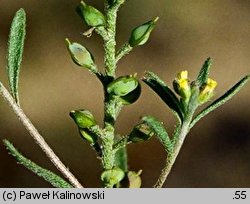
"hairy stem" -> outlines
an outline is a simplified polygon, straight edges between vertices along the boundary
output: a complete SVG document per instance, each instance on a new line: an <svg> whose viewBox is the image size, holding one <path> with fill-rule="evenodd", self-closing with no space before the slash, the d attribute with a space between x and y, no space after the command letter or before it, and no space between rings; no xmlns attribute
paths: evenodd
<svg viewBox="0 0 250 204"><path fill-rule="evenodd" d="M120 59L121 59L126 55L130 53L130 50L131 52L133 48L128 44L130 43L126 43L119 49L121 50L118 50L116 57L116 62L118 63Z"/></svg>
<svg viewBox="0 0 250 204"><path fill-rule="evenodd" d="M190 125L195 111L198 106L197 99L199 92L199 88L195 85L192 90L192 94L187 109L187 113L186 111L185 116L182 124L180 129L180 131L178 125L173 140L173 146L174 144L173 150L172 152L168 152L168 153L165 165L157 181L154 186L154 188L161 188L165 182L174 164L182 146L187 135L190 129Z"/></svg>
<svg viewBox="0 0 250 204"><path fill-rule="evenodd" d="M118 115L121 109L121 105L118 100L111 97L106 91L106 84L104 84L104 92L105 96L104 107L104 134L102 138L102 148L103 146L102 155L102 162L104 170L108 170L113 168L115 160L115 152L113 148L115 137L115 130L114 126ZM116 75L115 73L117 64L116 59L116 26L117 12L119 7L124 1L119 0L115 5L111 6L109 4L106 0L105 3L106 25L106 30L105 34L103 38L104 42L104 58L105 72L106 76L110 78L111 81L115 79Z"/></svg>
<svg viewBox="0 0 250 204"><path fill-rule="evenodd" d="M106 75L114 79L115 77L116 62L115 57L116 47L115 49L116 43L115 39L116 31L116 23L117 13L112 10L109 5L108 2L105 2L106 24L106 37L102 39L104 39L104 53L105 51L104 57L105 71ZM112 112L113 112L115 106L112 104L113 102L108 95L108 93L104 90L105 94L104 111L104 135L102 139L103 151L102 161L104 170L105 169L110 169L113 167L114 161L114 153L113 149L114 137L114 128L115 118ZM103 88L106 89L106 87Z"/></svg>
<svg viewBox="0 0 250 204"><path fill-rule="evenodd" d="M170 173L173 166L182 146L186 136L188 134L189 130L189 122L184 122L179 133L178 139L176 141L173 151L168 153L168 154L164 168L163 168L161 173L157 181L154 186L154 188L161 188L165 182L169 174Z"/></svg>
<svg viewBox="0 0 250 204"><path fill-rule="evenodd" d="M103 154L102 161L104 169L110 169L114 166L115 152L113 148L114 142L114 137L115 135L114 130L115 132L114 126L117 118L122 106L120 102L115 98L111 98L107 96L106 97L108 97L105 99L104 125L105 126L104 131L104 135L102 138L103 150ZM107 94L108 93L104 94L107 95Z"/></svg>
<svg viewBox="0 0 250 204"><path fill-rule="evenodd" d="M1 82L0 83L0 93L5 100L12 109L24 126L29 133L44 152L46 155L59 171L63 174L65 178L67 178L72 185L77 188L83 188L83 187L69 170L62 162L46 142L43 137L42 137L34 126L29 119L24 113L23 111L17 104L6 88L5 88Z"/></svg>
<svg viewBox="0 0 250 204"><path fill-rule="evenodd" d="M111 77L115 77L116 62L116 58L115 54L116 50L116 39L115 41L116 33L116 27L117 11L111 8L107 5L105 6L106 18L106 25L107 35L105 39L104 37L104 48L105 54L104 59L105 69L106 75Z"/></svg>

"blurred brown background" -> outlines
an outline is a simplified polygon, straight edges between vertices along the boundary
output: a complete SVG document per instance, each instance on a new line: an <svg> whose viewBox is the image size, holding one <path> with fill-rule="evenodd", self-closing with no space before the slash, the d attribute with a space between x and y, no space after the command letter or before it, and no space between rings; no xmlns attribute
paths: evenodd
<svg viewBox="0 0 250 204"><path fill-rule="evenodd" d="M27 12L27 34L24 58L22 66L20 84L20 96L23 109L58 155L70 168L84 185L88 187L95 187L100 185L99 178L101 167L89 145L83 142L78 135L76 128L68 115L70 110L81 108L90 109L101 125L103 114L103 98L101 85L96 78L85 70L77 68L72 62L65 47L64 41L65 37L84 44L92 51L100 67L102 67L102 42L98 35L94 35L88 40L79 34L87 28L73 10L80 0L62 1L56 0L44 1L24 0L20 1L12 0L1 0L0 13L0 79L7 87L6 64L6 51L9 28L15 12L22 6ZM156 1L148 0L133 0L126 3L119 12L118 36L118 47L127 40L132 28L156 16L160 16L160 21L152 35L150 41L144 46L137 48L119 64L118 75L123 75L137 72L139 76L143 75L144 70L152 70L161 76L170 85L177 72L184 69L189 70L190 77L194 79L204 60L210 55L214 60L211 77L219 82L216 97L222 94L244 75L250 72L250 59L249 55L250 47L250 1L242 0L160 0ZM250 83L234 99L198 123L192 130L187 138L171 174L167 181L166 186L171 187L250 187L250 111L249 107L250 99ZM117 122L117 133L126 134L139 121L139 117L148 114L153 115L162 120L171 133L175 119L161 100L147 87L143 83L143 91L140 100L135 104L124 108ZM22 126L10 109L1 98L0 103L0 139L7 138L13 142L24 154L39 164L54 171L56 171ZM135 170L143 169L143 187L151 187L159 175L165 156L163 149L157 140L153 139L142 144L130 145L128 149L130 169ZM8 155L4 147L0 143L0 187L48 187L51 186L16 163L14 159ZM102 0L87 1L102 10Z"/></svg>

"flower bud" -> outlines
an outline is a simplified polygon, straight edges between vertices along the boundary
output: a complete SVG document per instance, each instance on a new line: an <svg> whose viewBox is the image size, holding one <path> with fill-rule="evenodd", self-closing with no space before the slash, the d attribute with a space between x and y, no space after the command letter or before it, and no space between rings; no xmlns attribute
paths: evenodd
<svg viewBox="0 0 250 204"><path fill-rule="evenodd" d="M80 4L76 9L76 10L80 17L85 21L87 25L92 27L103 26L105 25L105 18L103 14L100 11L93 7L89 5L86 5L82 0Z"/></svg>
<svg viewBox="0 0 250 204"><path fill-rule="evenodd" d="M217 86L217 82L209 78L208 78L207 82L203 85L202 86L200 90L199 99L199 103L202 104L208 101L209 101L209 99L213 96L215 87Z"/></svg>
<svg viewBox="0 0 250 204"><path fill-rule="evenodd" d="M155 19L141 25L137 27L132 31L129 41L130 46L133 47L145 44L148 40L152 31L153 30L155 26L157 21L158 21L159 17L156 17Z"/></svg>
<svg viewBox="0 0 250 204"><path fill-rule="evenodd" d="M93 115L87 110L73 110L75 111L71 111L70 114L71 118L74 120L78 127L83 129L92 127L92 126L96 125L96 122Z"/></svg>
<svg viewBox="0 0 250 204"><path fill-rule="evenodd" d="M129 141L133 142L134 143L142 142L150 139L154 134L154 133L146 124L142 123L137 125L133 128L133 129L129 136Z"/></svg>
<svg viewBox="0 0 250 204"><path fill-rule="evenodd" d="M89 142L89 143L93 145L94 144L96 143L98 139L97 135L92 133L86 129L83 129L79 128L80 136L81 134L82 138Z"/></svg>
<svg viewBox="0 0 250 204"><path fill-rule="evenodd" d="M106 186L111 187L112 187L117 184L125 177L125 173L120 168L116 167L113 167L115 168L109 170L105 170L101 175L101 179Z"/></svg>
<svg viewBox="0 0 250 204"><path fill-rule="evenodd" d="M191 95L191 90L188 77L188 72L186 71L180 71L182 72L178 73L176 78L173 82L173 86L175 91L176 91L176 93L182 97L182 99L186 100L190 100L189 99Z"/></svg>
<svg viewBox="0 0 250 204"><path fill-rule="evenodd" d="M71 43L68 38L67 40L66 38L67 47L69 52L71 56L73 61L79 66L88 68L89 69L93 69L94 66L95 68L94 59L92 55L85 47L80 44L75 42Z"/></svg>
<svg viewBox="0 0 250 204"><path fill-rule="evenodd" d="M142 181L140 175L142 172L142 170L138 171L140 172L129 171L127 174L127 175L129 182L129 188L140 188L141 186Z"/></svg>
<svg viewBox="0 0 250 204"><path fill-rule="evenodd" d="M138 80L134 77L130 75L131 76L124 76L120 77L113 81L109 84L108 84L107 88L107 92L110 94L118 96L125 96L137 88L139 84Z"/></svg>

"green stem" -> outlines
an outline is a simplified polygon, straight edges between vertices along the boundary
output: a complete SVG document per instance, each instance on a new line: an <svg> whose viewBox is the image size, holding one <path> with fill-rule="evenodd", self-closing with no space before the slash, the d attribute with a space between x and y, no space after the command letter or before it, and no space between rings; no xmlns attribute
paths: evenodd
<svg viewBox="0 0 250 204"><path fill-rule="evenodd" d="M115 155L113 150L114 138L114 129L115 119L113 112L115 107L106 90L104 90L105 94L104 111L104 135L102 139L103 150L102 161L103 167L106 171L108 169L112 169L112 168L114 164L114 155ZM107 76L111 77L111 79L114 79L115 77L116 62L115 57L116 47L115 49L116 43L115 39L116 29L116 19L117 15L109 6L107 2L105 2L106 24L106 36L107 37L103 38L104 42L104 52L105 50L104 58L105 72ZM106 85L104 83L104 89L106 89Z"/></svg>
<svg viewBox="0 0 250 204"><path fill-rule="evenodd" d="M192 90L192 94L187 108L186 116L184 118L183 122L179 131L177 130L176 135L178 136L174 136L173 141L173 143L174 147L172 152L168 152L168 154L165 165L157 181L154 186L154 188L161 188L165 182L174 164L182 146L187 135L189 133L190 127L191 122L195 111L198 106L198 100L197 100L199 92L199 89L195 84ZM177 128L179 128L178 125Z"/></svg>
<svg viewBox="0 0 250 204"><path fill-rule="evenodd" d="M179 133L178 140L177 139L174 147L173 152L169 152L167 157L165 165L155 185L154 184L154 188L161 188L165 182L169 174L170 173L173 166L182 146L186 136L188 134L189 130L189 126L190 122L184 122Z"/></svg>
<svg viewBox="0 0 250 204"><path fill-rule="evenodd" d="M118 50L116 57L116 63L118 63L120 59L121 59L126 55L130 53L130 50L131 52L133 48L128 44L130 43L126 43L119 49L121 50Z"/></svg>
<svg viewBox="0 0 250 204"><path fill-rule="evenodd" d="M116 33L116 25L117 13L117 9L112 8L106 3L105 7L106 19L106 26L107 34L105 39L104 40L104 48L105 54L104 59L105 69L106 75L114 78L115 77L116 61L116 55L115 57L116 49L116 39L115 41Z"/></svg>
<svg viewBox="0 0 250 204"><path fill-rule="evenodd" d="M122 107L122 105L119 101L118 99L111 97L107 96L107 92L105 95L106 95L104 110L104 136L102 137L103 153L102 159L103 165L103 166L105 170L110 169L114 166L115 152L113 148L114 142L114 126L119 113Z"/></svg>
<svg viewBox="0 0 250 204"><path fill-rule="evenodd" d="M106 83L107 82L103 83L104 87L105 96L104 107L104 133L102 139L102 162L104 170L108 170L114 168L115 156L115 152L113 148L114 144L115 136L115 130L114 126L118 115L120 111L122 106L120 102L115 98L111 97L106 91ZM109 82L115 79L116 75L115 73L117 64L116 59L116 29L117 11L120 6L125 0L120 0L111 7L106 0L105 3L106 25L106 32L102 32L104 43L104 53L105 51L104 57L105 73L107 77L108 82ZM110 186L105 186L108 187Z"/></svg>

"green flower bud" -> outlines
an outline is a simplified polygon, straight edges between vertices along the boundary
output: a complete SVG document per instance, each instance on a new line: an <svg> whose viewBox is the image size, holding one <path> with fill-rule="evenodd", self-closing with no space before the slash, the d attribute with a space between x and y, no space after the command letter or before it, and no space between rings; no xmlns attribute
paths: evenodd
<svg viewBox="0 0 250 204"><path fill-rule="evenodd" d="M93 69L95 67L94 60L93 56L92 55L85 47L80 44L75 42L71 43L68 38L67 40L66 38L67 47L69 52L71 56L73 61L78 65L82 67L85 67L89 69Z"/></svg>
<svg viewBox="0 0 250 204"><path fill-rule="evenodd" d="M121 96L120 99L123 105L129 105L137 101L140 96L141 92L141 87L140 82L137 87L135 88L137 89L135 89L126 95L125 96Z"/></svg>
<svg viewBox="0 0 250 204"><path fill-rule="evenodd" d="M127 174L127 175L129 182L129 188L139 188L141 187L142 181L140 175L142 172L142 170L138 171L140 172L129 171Z"/></svg>
<svg viewBox="0 0 250 204"><path fill-rule="evenodd" d="M138 80L134 77L130 75L131 76L123 76L118 78L109 84L108 84L107 88L107 92L110 94L118 96L124 96L128 94L134 90L136 89L139 84Z"/></svg>
<svg viewBox="0 0 250 204"><path fill-rule="evenodd" d="M129 141L133 142L134 143L142 142L150 139L154 134L154 133L146 124L142 123L137 125L133 128L133 129L129 136Z"/></svg>
<svg viewBox="0 0 250 204"><path fill-rule="evenodd" d="M97 135L92 133L86 129L82 129L80 128L79 130L80 134L82 137L84 139L89 142L89 143L93 145L94 144L96 143L98 139Z"/></svg>
<svg viewBox="0 0 250 204"><path fill-rule="evenodd" d="M133 47L145 44L148 40L152 31L153 30L155 26L157 21L158 21L159 17L156 17L155 19L141 25L137 27L132 31L129 41L130 46Z"/></svg>
<svg viewBox="0 0 250 204"><path fill-rule="evenodd" d="M85 21L87 25L92 27L103 26L105 25L105 18L103 14L100 11L93 7L89 5L86 5L82 0L80 4L76 9L76 10L80 17Z"/></svg>
<svg viewBox="0 0 250 204"><path fill-rule="evenodd" d="M92 127L92 126L96 125L96 122L93 115L87 110L73 110L75 111L71 111L70 114L71 118L74 120L78 127L83 129Z"/></svg>
<svg viewBox="0 0 250 204"><path fill-rule="evenodd" d="M125 173L120 168L116 167L113 167L115 168L109 170L105 170L101 175L101 179L106 186L111 187L112 187L117 184L125 177Z"/></svg>

